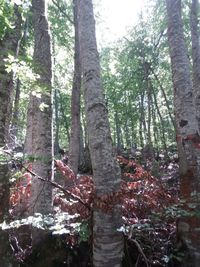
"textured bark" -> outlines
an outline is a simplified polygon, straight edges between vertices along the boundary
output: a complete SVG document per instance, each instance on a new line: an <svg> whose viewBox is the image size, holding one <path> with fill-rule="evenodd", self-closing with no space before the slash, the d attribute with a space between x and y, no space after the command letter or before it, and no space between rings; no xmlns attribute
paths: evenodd
<svg viewBox="0 0 200 267"><path fill-rule="evenodd" d="M34 53L33 57L35 66L36 73L39 75L37 79L37 87L32 89L33 91L38 89L39 86L41 93L41 97L39 98L31 94L28 110L27 121L27 132L25 146L25 152L28 156L32 156L34 158L33 169L38 175L49 180L53 179L52 164L52 153L53 149L52 144L52 114L51 91L52 74L51 51L51 44L48 23L46 14L47 12L45 0L32 0L34 38ZM30 208L29 213L32 214L36 212L47 214L52 211L52 187L48 184L34 178L31 188ZM45 104L44 108L41 107Z"/></svg>
<svg viewBox="0 0 200 267"><path fill-rule="evenodd" d="M17 144L17 137L19 125L18 126L19 121L20 107L19 108L20 95L21 87L21 83L19 78L16 78L15 90L15 94L13 106L12 122L11 124L10 131L9 136L10 134L10 139L11 147L14 148ZM19 40L17 49L16 53L16 57L21 56L25 56L26 54L26 48L25 46L27 41L28 29L28 18L26 18L26 20L24 23L24 28L22 37Z"/></svg>
<svg viewBox="0 0 200 267"><path fill-rule="evenodd" d="M13 19L15 27L7 31L5 35L3 40L0 40L0 147L1 149L7 145L9 125L11 116L12 97L13 85L13 72L9 73L6 72L5 60L7 59L8 53L12 52L15 56L18 47L18 43L20 38L21 20L18 20L18 6L14 5L14 17ZM1 155L0 164L0 223L7 219L8 219L9 207L9 171L7 161ZM8 233L0 229L0 266L7 267L12 267L11 251L9 241Z"/></svg>
<svg viewBox="0 0 200 267"><path fill-rule="evenodd" d="M100 74L100 69L99 56L97 50L95 31L95 25L92 2L91 0L79 0L79 15L80 27L79 31L80 35L80 45L84 92L87 125L88 129L89 145L92 163L93 173L93 177L96 189L96 195L99 196L118 191L120 187L121 178L120 169L115 159L112 154L112 141L109 126L107 110L104 99ZM121 233L116 230L120 227L122 222L121 215L121 209L120 205L114 205L110 213L106 213L96 207L93 214L93 265L96 267L114 267L121 266L121 262L123 250L123 237Z"/></svg>
<svg viewBox="0 0 200 267"><path fill-rule="evenodd" d="M197 116L199 130L200 132L200 49L199 38L198 19L199 4L198 0L192 0L191 10L190 19L191 30L192 44L192 52L193 70L192 68L193 74L193 86L195 101Z"/></svg>
<svg viewBox="0 0 200 267"><path fill-rule="evenodd" d="M74 17L75 37L75 44L74 65L74 69L73 86L72 90L71 109L71 121L72 119L71 126L70 140L69 149L69 165L76 175L78 172L79 157L80 143L80 103L81 81L81 72L80 51L79 45L78 24L78 11L77 0L73 0Z"/></svg>
<svg viewBox="0 0 200 267"><path fill-rule="evenodd" d="M172 69L172 75L174 91L175 118L176 122L177 137L178 149L180 161L180 175L181 195L186 201L186 209L188 209L187 204L192 203L196 204L196 212L200 211L199 204L200 182L199 184L200 176L200 151L198 147L200 138L198 132L198 128L192 91L192 85L189 68L189 63L183 33L183 25L181 17L181 0L167 0L168 28L168 36ZM200 219L196 216L191 217L181 218L177 223L177 235L188 248L191 260L186 259L182 264L188 267L190 266L195 267L200 266Z"/></svg>
<svg viewBox="0 0 200 267"><path fill-rule="evenodd" d="M8 30L6 34L5 35L3 40L0 40L0 52L1 50L0 57L0 105L5 116L5 121L3 120L0 121L0 127L3 131L2 134L5 139L6 137L6 143L9 139L9 126L11 118L12 112L12 102L13 94L14 78L14 74L13 72L7 73L6 71L5 64L4 60L7 59L9 53L12 53L13 56L16 56L18 54L19 44L21 40L21 16L17 5L14 5L14 19L13 19L15 27L13 30ZM6 90L4 89L2 88L6 88Z"/></svg>

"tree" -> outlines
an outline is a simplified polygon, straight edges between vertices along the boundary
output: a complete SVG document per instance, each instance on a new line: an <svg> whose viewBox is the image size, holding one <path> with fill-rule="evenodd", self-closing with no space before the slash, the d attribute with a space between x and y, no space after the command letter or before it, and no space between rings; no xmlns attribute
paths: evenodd
<svg viewBox="0 0 200 267"><path fill-rule="evenodd" d="M27 130L25 148L25 153L33 159L33 170L40 176L49 180L53 180L52 151L52 105L51 101L52 79L51 47L49 28L47 18L47 12L46 1L42 0L32 0L34 38L34 54L33 56L35 71L37 75L36 78L35 88L32 88L28 110L27 121ZM52 187L47 183L42 182L35 178L31 187L31 193L29 213L33 215L35 211L43 214L49 214L52 210ZM36 237L34 243L38 241ZM39 235L38 239L40 239Z"/></svg>
<svg viewBox="0 0 200 267"><path fill-rule="evenodd" d="M80 135L80 130L81 125L80 118L80 103L81 81L81 65L80 58L79 37L78 32L79 24L77 10L77 0L73 0L74 20L75 35L74 60L74 70L73 85L72 89L71 108L71 131L70 135L69 154L69 165L75 174L77 174L78 170L79 161L80 141L81 136Z"/></svg>
<svg viewBox="0 0 200 267"><path fill-rule="evenodd" d="M191 28L192 46L192 55L193 69L192 67L193 75L193 91L195 99L196 108L198 124L199 130L200 128L200 50L199 37L198 22L198 18L199 4L198 0L192 0L191 8L190 21Z"/></svg>
<svg viewBox="0 0 200 267"><path fill-rule="evenodd" d="M12 19L14 26L12 29L8 27L4 29L5 31L3 36L1 36L0 43L0 95L0 150L1 148L0 157L0 201L1 205L0 210L0 223L8 219L9 213L9 169L7 160L5 155L2 149L6 149L8 137L9 124L10 122L12 101L11 103L13 87L14 82L13 71L7 73L6 64L6 59L7 61L10 53L14 56L16 55L18 47L18 43L20 39L21 35L21 20L19 14L18 6L14 4L14 9L9 5L7 3L3 3L3 11L5 10L9 11L10 15L10 20L12 15L14 15ZM10 247L8 234L0 228L0 266L8 267L12 266L11 251Z"/></svg>
<svg viewBox="0 0 200 267"><path fill-rule="evenodd" d="M166 0L167 7L168 23L168 37L170 52L172 71L172 76L174 91L175 116L177 136L177 141L180 164L180 185L181 195L186 204L185 203L185 208L188 212L192 210L190 208L191 203L196 204L196 212L199 212L199 197L200 189L199 182L200 176L199 167L200 151L198 145L200 140L197 123L194 102L192 91L192 84L190 76L189 64L183 32L183 23L181 17L181 0ZM192 260L185 259L182 266L191 266L196 267L200 265L200 258L199 254L200 248L200 236L199 232L200 220L196 214L183 217L177 222L177 235L180 239L181 243L186 245Z"/></svg>
<svg viewBox="0 0 200 267"><path fill-rule="evenodd" d="M87 127L88 128L89 146L91 157L93 172L93 177L96 189L96 198L104 195L108 195L118 191L120 188L121 177L119 167L113 155L112 143L108 120L108 116L102 89L102 85L100 73L99 54L98 56L95 33L95 25L92 2L91 0L79 0L78 2L80 43L81 59L85 103ZM123 251L123 238L121 233L117 230L121 225L121 208L119 204L113 204L111 211L107 213L100 208L96 207L93 214L93 263L95 267L99 266L112 266L114 267L121 266L122 255Z"/></svg>

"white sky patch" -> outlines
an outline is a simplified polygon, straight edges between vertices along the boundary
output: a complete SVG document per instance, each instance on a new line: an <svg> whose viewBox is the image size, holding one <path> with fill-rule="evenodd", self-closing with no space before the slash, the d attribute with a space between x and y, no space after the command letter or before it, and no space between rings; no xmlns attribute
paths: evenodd
<svg viewBox="0 0 200 267"><path fill-rule="evenodd" d="M146 0L94 0L95 13L96 17L96 29L98 42L101 47L109 44L126 35L127 29L133 27L136 23L138 19L139 14L144 6L145 6Z"/></svg>

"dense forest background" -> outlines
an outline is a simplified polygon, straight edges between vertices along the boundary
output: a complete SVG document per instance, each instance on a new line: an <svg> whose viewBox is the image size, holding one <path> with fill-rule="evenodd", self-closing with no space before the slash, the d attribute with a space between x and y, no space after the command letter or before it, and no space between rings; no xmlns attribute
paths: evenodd
<svg viewBox="0 0 200 267"><path fill-rule="evenodd" d="M139 266L200 267L200 261L200 71L199 16L199 0L147 0L144 9L138 17L138 22L127 30L127 35L109 44L101 45L98 52L96 39L95 20L98 28L101 18L98 5L90 0L0 0L0 267L16 267L29 266L33 267L90 266L100 267Z"/></svg>

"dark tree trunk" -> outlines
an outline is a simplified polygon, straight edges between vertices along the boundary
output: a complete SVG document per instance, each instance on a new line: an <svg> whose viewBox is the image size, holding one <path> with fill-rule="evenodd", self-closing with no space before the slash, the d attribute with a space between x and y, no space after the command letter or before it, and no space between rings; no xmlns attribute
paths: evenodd
<svg viewBox="0 0 200 267"><path fill-rule="evenodd" d="M4 220L8 220L9 212L9 172L8 163L6 157L3 153L3 149L7 145L6 141L10 138L8 133L11 116L12 97L13 85L13 72L7 73L5 63L5 59L7 59L9 53L11 52L16 55L19 43L21 36L21 20L19 20L19 14L17 4L14 7L14 19L13 19L15 27L9 30L5 35L3 40L0 40L0 51L1 49L0 58L0 148L2 149L1 153L0 164L0 222L1 224ZM11 250L9 242L9 237L7 233L0 228L0 266L4 267L8 267L12 266Z"/></svg>

